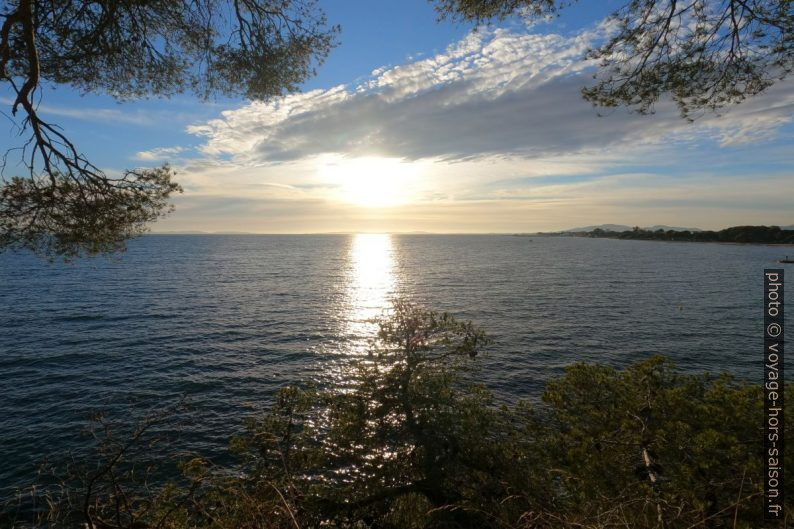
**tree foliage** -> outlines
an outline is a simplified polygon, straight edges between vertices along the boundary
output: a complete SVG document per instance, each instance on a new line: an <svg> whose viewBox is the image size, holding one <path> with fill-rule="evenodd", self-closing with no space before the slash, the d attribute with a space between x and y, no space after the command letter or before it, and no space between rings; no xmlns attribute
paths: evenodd
<svg viewBox="0 0 794 529"><path fill-rule="evenodd" d="M122 178L114 179L99 176L95 179L83 179L54 172L44 184L40 179L15 177L0 188L0 248L28 248L51 257L62 256L68 259L84 254L105 253L124 249L126 240L145 231L149 223L171 210L168 200L170 194L181 189L171 178L172 173L168 165L158 169L127 171Z"/></svg>
<svg viewBox="0 0 794 529"><path fill-rule="evenodd" d="M758 94L789 74L794 66L794 10L791 0L631 0L611 15L607 25L613 30L606 40L587 54L599 64L595 85L582 89L583 97L601 107L629 106L641 113L649 113L661 96L668 93L677 104L683 116L691 118L702 110L715 110ZM556 0L435 0L441 15L478 23L519 13L531 17L557 15L562 8L573 2Z"/></svg>
<svg viewBox="0 0 794 529"><path fill-rule="evenodd" d="M205 98L218 94L264 99L295 90L332 48L338 27L327 27L325 17L312 0L7 0L0 10L0 78L13 94L12 115L21 111L22 160L27 172L5 181L0 197L0 248L28 248L50 254L74 255L118 250L125 239L144 230L146 224L169 211L168 198L180 189L172 180L173 172L166 166L153 170L131 170L118 177L110 176L90 162L59 127L44 120L38 110L43 85L69 85L85 93L106 93L121 101L148 96L167 96L188 91Z"/></svg>
<svg viewBox="0 0 794 529"><path fill-rule="evenodd" d="M573 232L574 236L585 236L595 238L612 238L642 240L655 240L701 242L752 243L775 244L794 244L794 230L786 230L776 226L735 226L717 231L706 230L702 231L676 230L649 230L637 228L621 232L610 231L597 228L589 232Z"/></svg>
<svg viewBox="0 0 794 529"><path fill-rule="evenodd" d="M144 475L128 465L129 443L104 443L105 462L86 466L88 473L76 482L81 488L38 489L17 497L24 503L44 494L37 504L53 506L12 519L31 520L35 527L60 527L64 521L122 528L343 528L600 529L618 527L653 529L735 528L757 529L763 517L763 393L760 386L734 380L727 375L681 374L666 360L655 356L621 370L601 365L574 364L559 378L549 381L538 405L499 405L492 394L476 381L480 352L490 342L478 328L448 316L398 302L391 318L381 320L379 338L369 353L354 362L343 385L330 387L296 386L281 390L267 414L249 419L247 433L231 442L239 464L221 469L199 458L184 458L182 480L135 489L118 480ZM794 419L787 410L785 422L788 436ZM785 457L785 476L791 476L791 457Z"/></svg>

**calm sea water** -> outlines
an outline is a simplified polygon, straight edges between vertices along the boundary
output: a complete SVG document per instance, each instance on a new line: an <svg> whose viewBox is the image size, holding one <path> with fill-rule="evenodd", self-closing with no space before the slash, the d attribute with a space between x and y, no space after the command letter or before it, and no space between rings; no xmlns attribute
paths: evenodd
<svg viewBox="0 0 794 529"><path fill-rule="evenodd" d="M48 454L82 446L81 430L90 411L102 409L120 415L186 396L193 409L187 447L210 455L222 452L230 435L240 430L241 416L267 400L277 388L295 381L339 377L346 358L363 351L375 328L367 321L383 312L392 296L400 296L481 324L496 341L481 359L485 380L502 398L537 397L546 379L560 374L564 365L575 361L604 362L618 367L656 353L666 354L687 370L733 371L737 376L760 380L762 271L792 249L761 246L499 236L366 235L346 236L162 236L137 239L122 257L52 265L28 255L0 254L0 489L29 477L37 461Z"/></svg>

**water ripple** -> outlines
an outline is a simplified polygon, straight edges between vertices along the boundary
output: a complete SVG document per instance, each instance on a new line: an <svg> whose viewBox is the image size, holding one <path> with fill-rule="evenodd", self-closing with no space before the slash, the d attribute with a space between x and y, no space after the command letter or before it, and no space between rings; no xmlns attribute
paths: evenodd
<svg viewBox="0 0 794 529"><path fill-rule="evenodd" d="M365 350L375 328L369 320L383 312L392 296L401 295L481 324L496 340L482 360L484 381L504 398L536 397L545 380L573 361L597 361L620 366L656 353L666 354L686 369L720 371L727 368L744 377L758 379L760 288L763 267L773 267L781 250L763 246L671 243L632 241L492 236L148 236L134 242L120 259L94 259L54 266L25 255L0 255L0 488L29 477L37 460L52 452L81 446L80 429L90 411L102 408L123 417L129 414L131 402L146 408L186 395L191 405L193 430L186 447L212 456L222 452L230 434L240 430L242 416L263 405L279 386L306 379L344 377L345 357Z"/></svg>

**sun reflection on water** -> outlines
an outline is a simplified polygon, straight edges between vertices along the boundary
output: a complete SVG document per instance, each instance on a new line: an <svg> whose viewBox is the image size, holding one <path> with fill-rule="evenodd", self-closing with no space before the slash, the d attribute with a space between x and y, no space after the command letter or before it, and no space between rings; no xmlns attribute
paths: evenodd
<svg viewBox="0 0 794 529"><path fill-rule="evenodd" d="M364 352L369 342L377 333L377 326L372 320L382 315L390 308L396 285L395 259L391 236L387 234L357 234L352 239L350 249L350 273L348 281L348 297L347 334L352 340L350 351L355 354Z"/></svg>

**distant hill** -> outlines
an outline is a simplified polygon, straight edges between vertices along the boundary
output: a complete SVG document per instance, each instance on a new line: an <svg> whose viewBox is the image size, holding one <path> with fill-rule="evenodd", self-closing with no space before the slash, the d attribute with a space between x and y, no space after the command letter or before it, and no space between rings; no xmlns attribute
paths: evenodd
<svg viewBox="0 0 794 529"><path fill-rule="evenodd" d="M660 229L664 231L674 231L678 232L685 231L695 232L699 232L704 231L698 228L674 227L663 225L653 225L655 226L641 228L650 231L656 231Z"/></svg>
<svg viewBox="0 0 794 529"><path fill-rule="evenodd" d="M603 224L599 225L596 225L570 229L564 232L589 232L599 228L603 231L619 232L630 231L634 228L632 226L612 224ZM654 225L654 226L640 228L646 231L656 231L661 229L665 231L682 231L699 232L704 230L697 228L674 227L663 225Z"/></svg>
<svg viewBox="0 0 794 529"><path fill-rule="evenodd" d="M564 230L564 232L588 232L592 231L596 229L600 229L604 231L610 231L619 232L628 231L632 229L632 227L626 225L608 224L603 224L599 225L595 225Z"/></svg>

